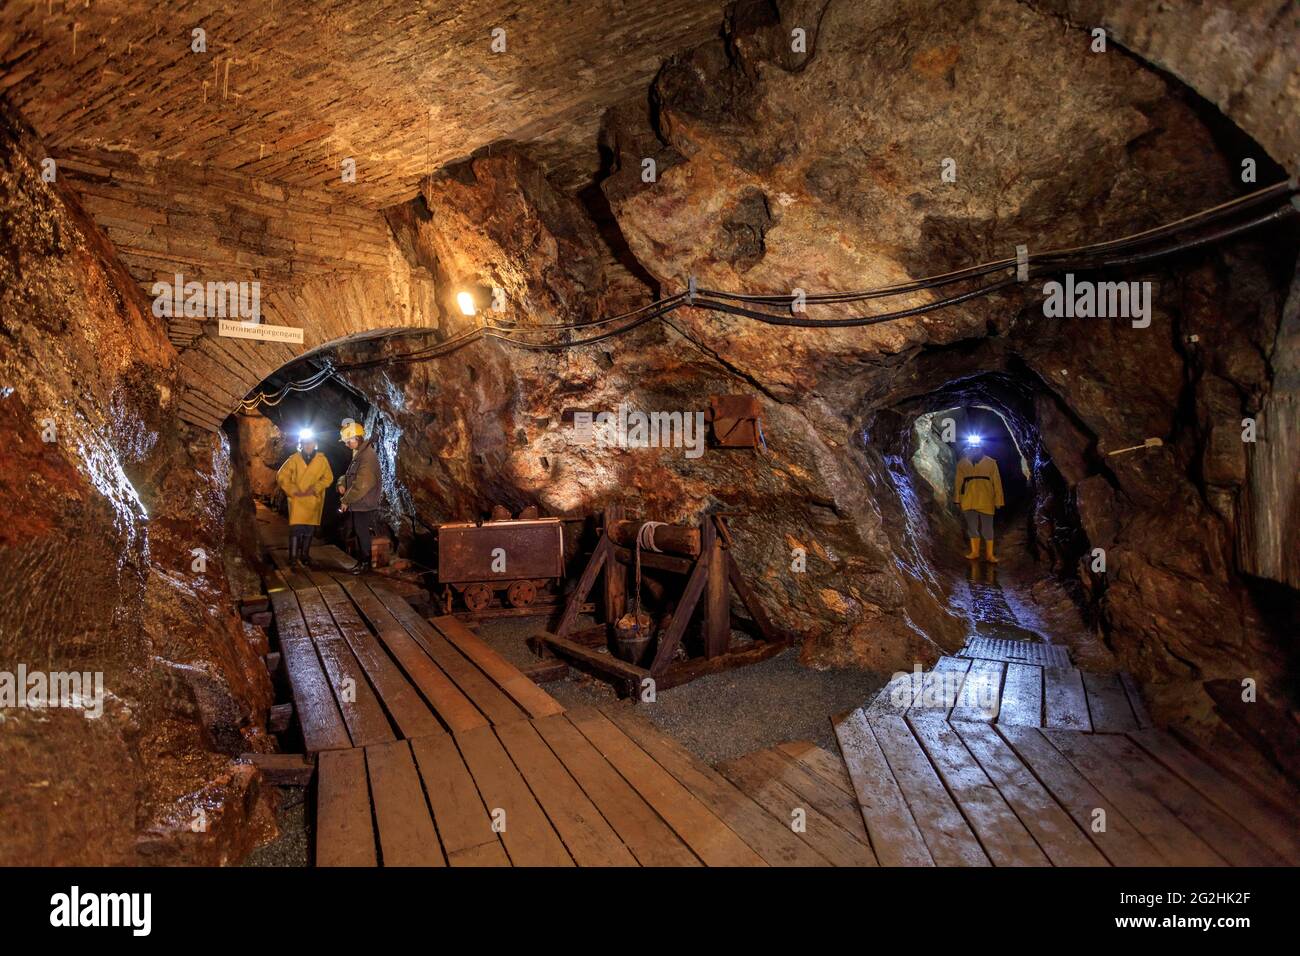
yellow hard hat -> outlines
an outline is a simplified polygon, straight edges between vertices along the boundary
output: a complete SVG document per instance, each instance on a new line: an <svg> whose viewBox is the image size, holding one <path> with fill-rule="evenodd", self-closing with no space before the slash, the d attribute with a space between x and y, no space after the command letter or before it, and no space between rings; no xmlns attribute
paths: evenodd
<svg viewBox="0 0 1300 956"><path fill-rule="evenodd" d="M348 422L342 428L340 432L340 440L345 442L353 438L364 439L364 429L361 424L354 422Z"/></svg>

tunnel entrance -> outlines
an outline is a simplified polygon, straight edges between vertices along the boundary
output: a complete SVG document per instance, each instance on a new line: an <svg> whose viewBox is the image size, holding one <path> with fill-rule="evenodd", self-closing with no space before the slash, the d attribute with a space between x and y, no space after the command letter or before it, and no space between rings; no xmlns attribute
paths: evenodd
<svg viewBox="0 0 1300 956"><path fill-rule="evenodd" d="M867 444L881 453L887 476L899 506L896 516L884 515L900 568L945 603L947 611L965 624L964 640L983 638L1069 644L1092 641L1088 597L1077 574L1085 543L1067 486L1040 438L1040 408L1047 397L1032 374L1009 363L1000 371L961 374L946 371L946 381L928 390L903 397L872 415L863 433ZM988 559L985 542L978 544L978 558L969 558L970 534L955 498L959 463L976 461L979 456L993 460L1001 483L1002 502L992 519L996 561Z"/></svg>
<svg viewBox="0 0 1300 956"><path fill-rule="evenodd" d="M227 419L224 430L232 445L232 484L239 498L256 515L259 525L269 520L288 521L289 502L277 479L278 472L310 436L316 443L316 453L326 458L332 480L325 490L324 503L313 545L333 543L354 556L359 556L350 524L339 511L340 497L336 484L351 463L351 452L339 439L341 425L349 419L361 424L380 452L380 462L388 483L394 481L392 462L384 462L385 423L367 397L330 372L332 367L320 358L293 362L262 381L246 398L244 404ZM376 535L391 536L394 530L389 515L383 515L375 528Z"/></svg>
<svg viewBox="0 0 1300 956"><path fill-rule="evenodd" d="M1033 502L1032 475L1023 451L1004 415L988 405L972 404L967 406L956 406L918 415L913 425L913 452L909 460L914 471L926 481L939 501L950 501L957 490L955 479L957 463L964 457L972 460L976 454L987 456L997 463L1005 500L1002 517L1008 518L1025 510Z"/></svg>

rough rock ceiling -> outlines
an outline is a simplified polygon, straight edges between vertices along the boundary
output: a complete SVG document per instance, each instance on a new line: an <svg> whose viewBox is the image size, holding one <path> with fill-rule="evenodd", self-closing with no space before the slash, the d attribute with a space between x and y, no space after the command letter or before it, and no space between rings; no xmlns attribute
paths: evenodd
<svg viewBox="0 0 1300 956"><path fill-rule="evenodd" d="M498 140L534 141L552 173L575 186L597 171L595 132L604 109L645 86L665 57L717 34L723 0L528 0L504 3L391 0L327 0L323 2L189 2L158 9L148 0L106 1L12 0L0 7L0 86L52 149L115 150L189 161L287 183L346 190L350 201L377 208L414 197L420 176ZM341 164L348 157L356 160L356 184L342 183ZM205 30L206 53L191 52L192 30ZM505 29L506 52L492 53L493 30Z"/></svg>

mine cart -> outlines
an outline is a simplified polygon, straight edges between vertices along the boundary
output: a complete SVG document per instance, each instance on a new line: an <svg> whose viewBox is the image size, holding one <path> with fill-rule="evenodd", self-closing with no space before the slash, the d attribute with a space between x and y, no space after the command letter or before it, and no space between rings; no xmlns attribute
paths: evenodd
<svg viewBox="0 0 1300 956"><path fill-rule="evenodd" d="M498 599L497 608L525 609L552 605L557 584L564 574L563 522L557 518L506 519L492 520L481 524L472 522L446 523L438 527L438 579L443 588L442 598L445 613L452 613L456 594L469 613L486 613L492 610L494 596Z"/></svg>

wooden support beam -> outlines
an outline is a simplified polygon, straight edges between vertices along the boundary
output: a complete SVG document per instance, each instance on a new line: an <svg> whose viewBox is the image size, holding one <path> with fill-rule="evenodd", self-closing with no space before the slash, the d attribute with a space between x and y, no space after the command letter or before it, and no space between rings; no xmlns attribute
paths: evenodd
<svg viewBox="0 0 1300 956"><path fill-rule="evenodd" d="M609 654L603 654L554 634L542 633L541 637L549 648L558 655L570 661L576 666L612 683L621 695L635 697L643 680L651 675L649 671L625 662Z"/></svg>
<svg viewBox="0 0 1300 956"><path fill-rule="evenodd" d="M699 556L702 552L701 528L669 524L662 524L654 529L654 542L658 551L693 558ZM640 530L645 523L644 521L623 519L613 521L606 525L606 534L614 543L627 548L634 548Z"/></svg>
<svg viewBox="0 0 1300 956"><path fill-rule="evenodd" d="M729 580L755 624L766 640L781 643L788 643L792 637L784 631L774 626L749 586L730 551L727 552L727 563Z"/></svg>
<svg viewBox="0 0 1300 956"><path fill-rule="evenodd" d="M602 535L575 589L570 595L556 631L556 636L565 637L574 626L581 607L593 587L597 576L609 558L611 545L607 536Z"/></svg>
<svg viewBox="0 0 1300 956"><path fill-rule="evenodd" d="M726 653L730 645L731 635L730 610L730 590L727 572L727 556L713 523L705 523L702 535L705 558L709 563L706 597L705 635L704 648L706 658L716 658Z"/></svg>
<svg viewBox="0 0 1300 956"><path fill-rule="evenodd" d="M568 677L569 666L566 662L557 658L550 658L522 668L521 672L532 681L538 684L543 684Z"/></svg>
<svg viewBox="0 0 1300 956"><path fill-rule="evenodd" d="M781 642L757 642L750 647L711 658L699 658L671 665L661 674L654 675L656 690L664 690L690 682L702 676L766 660L786 650L791 645Z"/></svg>
<svg viewBox="0 0 1300 956"><path fill-rule="evenodd" d="M610 565L606 570L604 581L604 619L607 624L615 624L626 611L627 572L623 566ZM625 516L623 505L609 505L605 507L604 522L606 528L610 527Z"/></svg>
<svg viewBox="0 0 1300 956"><path fill-rule="evenodd" d="M671 624L665 633L661 634L655 656L650 668L651 673L655 675L661 674L672 661L686 629L707 583L708 577L709 560L705 555L696 560L695 565L688 580L681 599L674 612Z"/></svg>
<svg viewBox="0 0 1300 956"><path fill-rule="evenodd" d="M696 563L692 560L687 558L647 551L642 550L641 555L641 561L643 568L665 571L684 575L690 573ZM616 545L612 545L612 557L625 566L633 566L635 561L635 554L632 550ZM625 569L622 574L626 575Z"/></svg>
<svg viewBox="0 0 1300 956"><path fill-rule="evenodd" d="M609 644L609 625L601 624L595 626L574 631L565 636L566 640L591 648L606 648ZM540 656L544 654L546 650L544 636L546 632L527 638L527 644L534 652Z"/></svg>
<svg viewBox="0 0 1300 956"><path fill-rule="evenodd" d="M294 709L292 702L275 705L268 709L267 728L271 733L282 733L288 729L293 719Z"/></svg>
<svg viewBox="0 0 1300 956"><path fill-rule="evenodd" d="M246 619L252 614L262 612L270 611L270 601L268 596L264 595L251 595L239 599L239 607L241 615Z"/></svg>
<svg viewBox="0 0 1300 956"><path fill-rule="evenodd" d="M282 753L245 753L239 757L240 762L253 764L261 773L267 783L278 786L309 786L316 772L316 761L314 756L310 755Z"/></svg>

